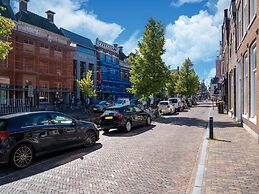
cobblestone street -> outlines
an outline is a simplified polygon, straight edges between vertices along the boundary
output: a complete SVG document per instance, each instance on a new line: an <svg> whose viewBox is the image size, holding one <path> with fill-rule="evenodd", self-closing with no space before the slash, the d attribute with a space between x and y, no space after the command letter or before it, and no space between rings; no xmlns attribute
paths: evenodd
<svg viewBox="0 0 259 194"><path fill-rule="evenodd" d="M30 167L20 171L11 170L8 166L0 167L0 193L97 193L187 193L191 192L196 171L196 163L199 156L199 152L204 136L208 118L209 104L202 104L198 107L193 108L188 111L173 115L160 118L149 127L138 128L128 133L113 131L107 134L102 134L97 145L92 148L85 149L79 148L56 154L49 155L38 159L35 164Z"/></svg>

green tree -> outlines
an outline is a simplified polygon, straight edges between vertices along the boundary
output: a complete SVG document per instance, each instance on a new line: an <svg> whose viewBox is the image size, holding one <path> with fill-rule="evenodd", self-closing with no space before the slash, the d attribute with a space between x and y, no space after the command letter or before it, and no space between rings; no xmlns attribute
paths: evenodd
<svg viewBox="0 0 259 194"><path fill-rule="evenodd" d="M86 77L81 79L82 80L77 80L77 82L83 95L84 95L84 97L88 98L92 97L96 95L96 93L94 89L94 84L92 78L92 72L90 69L87 73Z"/></svg>
<svg viewBox="0 0 259 194"><path fill-rule="evenodd" d="M165 42L164 33L164 26L160 23L151 18L146 25L142 40L138 44L139 50L134 57L131 56L129 60L131 64L130 79L133 86L129 88L129 92L140 98L145 98L151 95L155 96L161 92L165 87L167 77L168 69L162 60L161 56L165 53L164 46Z"/></svg>
<svg viewBox="0 0 259 194"><path fill-rule="evenodd" d="M3 37L1 41L0 39L0 60L5 60L7 57L9 53L12 49L11 42L8 42L7 39L11 37L13 26L14 28L14 22L12 20L1 16L1 13L0 15L0 36ZM5 11L6 9L2 7L0 7L1 11Z"/></svg>
<svg viewBox="0 0 259 194"><path fill-rule="evenodd" d="M168 81L166 83L166 87L167 95L170 96L174 96L176 94L175 89L177 78L177 73L175 72L170 72L168 76Z"/></svg>
<svg viewBox="0 0 259 194"><path fill-rule="evenodd" d="M176 93L181 95L184 96L190 96L194 95L198 92L200 81L199 83L199 78L197 74L195 72L193 68L193 65L190 59L188 57L184 62L182 67L179 73L178 79L176 83L175 88Z"/></svg>

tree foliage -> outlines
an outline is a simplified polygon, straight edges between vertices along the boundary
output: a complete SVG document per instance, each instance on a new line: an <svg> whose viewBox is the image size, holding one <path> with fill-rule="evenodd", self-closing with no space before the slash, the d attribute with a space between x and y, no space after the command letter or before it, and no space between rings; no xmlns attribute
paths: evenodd
<svg viewBox="0 0 259 194"><path fill-rule="evenodd" d="M7 57L9 53L12 49L11 42L9 42L3 39L11 38L12 30L14 26L14 22L10 19L3 17L0 14L0 37L2 37L2 39L0 41L0 60L5 60ZM3 12L5 9L6 8L0 7L0 8Z"/></svg>
<svg viewBox="0 0 259 194"><path fill-rule="evenodd" d="M156 95L160 93L165 87L167 77L168 69L162 60L161 56L165 53L164 46L165 42L164 33L164 26L160 23L151 18L146 25L142 40L138 44L139 50L134 57L130 57L129 62L131 63L130 80L132 84L132 88L129 88L129 92L133 94L137 97L145 98L151 95Z"/></svg>
<svg viewBox="0 0 259 194"><path fill-rule="evenodd" d="M94 84L92 78L92 72L90 69L87 73L86 77L81 79L82 80L77 80L78 86L79 84L80 89L84 96L85 97L90 98L88 97L92 97L96 95L96 93L94 89Z"/></svg>
<svg viewBox="0 0 259 194"><path fill-rule="evenodd" d="M175 72L169 72L168 77L168 81L166 82L166 86L167 96L174 96L176 94L175 89L177 78L177 73Z"/></svg>
<svg viewBox="0 0 259 194"><path fill-rule="evenodd" d="M176 83L175 88L176 93L181 95L184 96L191 96L196 94L199 88L199 84L200 84L198 75L195 72L193 68L193 65L190 59L188 57L184 62L182 67L179 73L178 79Z"/></svg>

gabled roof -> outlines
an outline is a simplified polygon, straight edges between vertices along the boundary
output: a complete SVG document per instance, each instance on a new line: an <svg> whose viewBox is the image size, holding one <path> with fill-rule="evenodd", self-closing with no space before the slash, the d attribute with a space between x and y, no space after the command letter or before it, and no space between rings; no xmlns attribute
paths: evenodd
<svg viewBox="0 0 259 194"><path fill-rule="evenodd" d="M127 57L122 51L121 51L119 51L119 59L123 61L128 58Z"/></svg>
<svg viewBox="0 0 259 194"><path fill-rule="evenodd" d="M19 22L20 21L27 23L31 25L36 26L41 28L59 35L63 36L63 34L55 24L48 21L48 19L40 16L31 12L27 11L26 12L22 11L21 11L16 14L16 18Z"/></svg>
<svg viewBox="0 0 259 194"><path fill-rule="evenodd" d="M90 39L87 38L80 35L74 33L65 29L61 28L60 29L64 35L66 37L71 39L71 41L81 46L94 50L96 50L95 47Z"/></svg>
<svg viewBox="0 0 259 194"><path fill-rule="evenodd" d="M5 10L0 9L0 12L1 16L14 20L15 20L15 16L13 11L10 5L5 5L1 0L0 2L0 7L3 7Z"/></svg>

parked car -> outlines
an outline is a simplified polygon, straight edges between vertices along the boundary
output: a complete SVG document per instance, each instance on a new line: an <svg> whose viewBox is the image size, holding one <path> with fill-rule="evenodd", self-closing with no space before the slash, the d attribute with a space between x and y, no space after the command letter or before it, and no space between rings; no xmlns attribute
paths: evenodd
<svg viewBox="0 0 259 194"><path fill-rule="evenodd" d="M17 113L0 117L0 164L9 163L19 169L29 166L37 156L47 153L56 151L80 145L91 146L95 144L99 139L99 131L94 123L77 120L61 113L48 111L40 111L38 112Z"/></svg>
<svg viewBox="0 0 259 194"><path fill-rule="evenodd" d="M193 103L192 105L192 101L191 98L187 98L186 101L186 102L188 106L188 107L192 107Z"/></svg>
<svg viewBox="0 0 259 194"><path fill-rule="evenodd" d="M109 132L109 130L114 128L119 129L123 129L127 132L131 131L133 127L137 126L146 125L150 125L151 123L151 116L146 112L135 106L128 105L128 106L115 107L111 107L106 110L100 117L100 125L101 129L105 132Z"/></svg>
<svg viewBox="0 0 259 194"><path fill-rule="evenodd" d="M114 102L114 106L123 106L130 105L130 101L129 98L119 98Z"/></svg>
<svg viewBox="0 0 259 194"><path fill-rule="evenodd" d="M113 102L111 101L102 101L97 104L93 106L93 112L97 112L102 113L103 112L109 107L113 106Z"/></svg>
<svg viewBox="0 0 259 194"><path fill-rule="evenodd" d="M191 99L192 101L193 106L194 105L198 105L197 98L196 97L192 97Z"/></svg>
<svg viewBox="0 0 259 194"><path fill-rule="evenodd" d="M171 114L175 113L176 110L174 104L170 101L160 101L158 105L158 107L159 113L164 114Z"/></svg>
<svg viewBox="0 0 259 194"><path fill-rule="evenodd" d="M181 99L177 97L173 97L175 98L169 98L168 100L174 105L176 110L180 112L181 111L183 111L184 107L183 103Z"/></svg>

